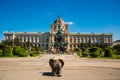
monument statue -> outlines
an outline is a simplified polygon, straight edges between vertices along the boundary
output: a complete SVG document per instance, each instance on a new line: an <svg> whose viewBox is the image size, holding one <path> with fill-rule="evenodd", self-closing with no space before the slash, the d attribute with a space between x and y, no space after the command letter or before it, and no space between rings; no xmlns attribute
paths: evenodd
<svg viewBox="0 0 120 80"><path fill-rule="evenodd" d="M59 54L60 52L64 52L65 50L66 45L67 47L67 43L64 42L64 38L62 34L62 28L61 30L60 26L58 26L58 30L55 36L54 42L55 41L53 46L56 50L56 53Z"/></svg>

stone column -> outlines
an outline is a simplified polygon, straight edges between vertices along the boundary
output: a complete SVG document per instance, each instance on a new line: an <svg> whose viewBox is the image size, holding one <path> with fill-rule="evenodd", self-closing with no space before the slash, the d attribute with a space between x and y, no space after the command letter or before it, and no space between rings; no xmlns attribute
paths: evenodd
<svg viewBox="0 0 120 80"><path fill-rule="evenodd" d="M37 43L39 43L39 36L37 36Z"/></svg>
<svg viewBox="0 0 120 80"><path fill-rule="evenodd" d="M95 41L94 41L96 44L96 35L94 38Z"/></svg>
<svg viewBox="0 0 120 80"><path fill-rule="evenodd" d="M90 39L92 44L93 44L93 37L92 35Z"/></svg>
<svg viewBox="0 0 120 80"><path fill-rule="evenodd" d="M35 42L35 36L33 36L33 42Z"/></svg>
<svg viewBox="0 0 120 80"><path fill-rule="evenodd" d="M28 36L26 34L26 43L28 40Z"/></svg>
<svg viewBox="0 0 120 80"><path fill-rule="evenodd" d="M29 40L31 43L31 36L29 36Z"/></svg>
<svg viewBox="0 0 120 80"><path fill-rule="evenodd" d="M22 42L24 42L24 36L22 34Z"/></svg>
<svg viewBox="0 0 120 80"><path fill-rule="evenodd" d="M67 50L70 50L70 37L71 36L67 35L67 40L68 46Z"/></svg>

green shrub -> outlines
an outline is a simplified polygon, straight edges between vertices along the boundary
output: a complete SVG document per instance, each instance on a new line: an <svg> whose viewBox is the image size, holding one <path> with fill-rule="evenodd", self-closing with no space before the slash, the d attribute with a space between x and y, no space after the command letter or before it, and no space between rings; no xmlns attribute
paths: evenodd
<svg viewBox="0 0 120 80"><path fill-rule="evenodd" d="M75 48L74 51L76 52L80 52L80 48Z"/></svg>
<svg viewBox="0 0 120 80"><path fill-rule="evenodd" d="M82 52L82 56L84 57L87 57L88 55L88 53L86 52Z"/></svg>
<svg viewBox="0 0 120 80"><path fill-rule="evenodd" d="M88 50L86 48L82 48L82 55L83 57L87 57L88 55Z"/></svg>
<svg viewBox="0 0 120 80"><path fill-rule="evenodd" d="M11 46L5 46L4 48L3 46L2 56L12 56L12 51L10 47Z"/></svg>
<svg viewBox="0 0 120 80"><path fill-rule="evenodd" d="M103 53L101 48L97 47L94 47L90 49L90 56L93 57L102 57Z"/></svg>
<svg viewBox="0 0 120 80"><path fill-rule="evenodd" d="M49 53L50 53L50 50L47 50L44 52Z"/></svg>
<svg viewBox="0 0 120 80"><path fill-rule="evenodd" d="M30 56L36 56L36 51L31 51Z"/></svg>
<svg viewBox="0 0 120 80"><path fill-rule="evenodd" d="M36 56L40 54L40 51L31 51L30 54L30 56Z"/></svg>
<svg viewBox="0 0 120 80"><path fill-rule="evenodd" d="M28 56L26 52L20 52L19 55L21 57L27 57Z"/></svg>
<svg viewBox="0 0 120 80"><path fill-rule="evenodd" d="M36 51L36 54L39 55L40 53L40 51Z"/></svg>
<svg viewBox="0 0 120 80"><path fill-rule="evenodd" d="M22 47L18 46L15 46L13 49L13 54L15 55L19 55L20 50L18 50Z"/></svg>
<svg viewBox="0 0 120 80"><path fill-rule="evenodd" d="M112 47L116 50L116 54L119 55L120 55L120 44L116 45Z"/></svg>
<svg viewBox="0 0 120 80"><path fill-rule="evenodd" d="M120 50L116 50L116 52L114 52L118 55L120 55Z"/></svg>
<svg viewBox="0 0 120 80"><path fill-rule="evenodd" d="M2 54L2 50L0 50L0 57Z"/></svg>
<svg viewBox="0 0 120 80"><path fill-rule="evenodd" d="M116 55L118 56L115 58L120 59L120 55Z"/></svg>
<svg viewBox="0 0 120 80"><path fill-rule="evenodd" d="M114 50L110 48L106 48L105 51L104 57L113 57L114 55Z"/></svg>
<svg viewBox="0 0 120 80"><path fill-rule="evenodd" d="M36 50L33 46L31 50L32 51L36 51Z"/></svg>
<svg viewBox="0 0 120 80"><path fill-rule="evenodd" d="M40 51L40 48L38 47L36 47L36 51Z"/></svg>
<svg viewBox="0 0 120 80"><path fill-rule="evenodd" d="M82 52L87 52L88 51L84 46L82 49Z"/></svg>
<svg viewBox="0 0 120 80"><path fill-rule="evenodd" d="M40 48L40 51L43 52L44 52L44 48Z"/></svg>
<svg viewBox="0 0 120 80"><path fill-rule="evenodd" d="M92 57L99 57L99 52L96 51L92 53L89 55Z"/></svg>
<svg viewBox="0 0 120 80"><path fill-rule="evenodd" d="M21 57L26 57L27 55L27 54L25 49L20 47L21 46L15 46L13 49L13 54Z"/></svg>

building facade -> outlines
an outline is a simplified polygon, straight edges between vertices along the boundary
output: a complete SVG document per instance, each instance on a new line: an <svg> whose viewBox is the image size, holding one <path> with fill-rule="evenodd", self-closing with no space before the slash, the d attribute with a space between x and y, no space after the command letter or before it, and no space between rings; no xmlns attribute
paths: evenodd
<svg viewBox="0 0 120 80"><path fill-rule="evenodd" d="M117 40L113 42L113 46L118 45L120 45L120 40Z"/></svg>
<svg viewBox="0 0 120 80"><path fill-rule="evenodd" d="M54 50L54 48L50 45L53 43L54 43L55 38L54 40L56 34L58 30L58 27L60 27L62 31L62 34L64 38L63 42L68 44L67 46L67 50L74 50L72 49L77 48L81 46L81 44L84 44L82 43L86 44L87 47L87 43L91 43L91 45L99 44L102 45L107 44L108 46L112 46L113 44L113 42L112 33L104 34L94 34L96 33L83 34L78 32L74 33L69 32L68 29L68 24L66 24L59 16L54 22L54 23L50 25L50 32L42 32L44 33L40 32L4 32L4 40L15 40L13 39L18 38L20 42L20 44L24 46L26 43L27 42L29 41L32 47L33 46L41 47L47 50Z"/></svg>

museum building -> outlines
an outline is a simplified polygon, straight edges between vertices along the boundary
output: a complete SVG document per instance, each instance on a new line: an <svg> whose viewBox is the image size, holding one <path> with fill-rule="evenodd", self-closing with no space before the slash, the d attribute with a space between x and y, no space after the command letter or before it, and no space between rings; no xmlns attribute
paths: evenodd
<svg viewBox="0 0 120 80"><path fill-rule="evenodd" d="M81 46L82 43L83 45L83 43L87 45L87 43L91 43L91 45L99 44L102 45L107 44L107 46L112 46L113 44L113 42L112 33L103 33L99 34L95 33L86 33L82 34L81 32L77 32L73 33L68 31L68 24L66 23L58 16L56 20L50 25L50 32L9 32L5 31L4 34L4 40L15 40L13 39L18 38L20 42L20 43L23 47L26 43L27 42L29 41L31 45L31 46L35 46L43 48L47 50L54 50L54 47L51 46L52 42L53 44L55 40L55 36L59 28L60 27L62 31L63 38L64 38L63 42L66 43L67 43L67 45L66 49L69 50L74 50L72 49L77 48Z"/></svg>

